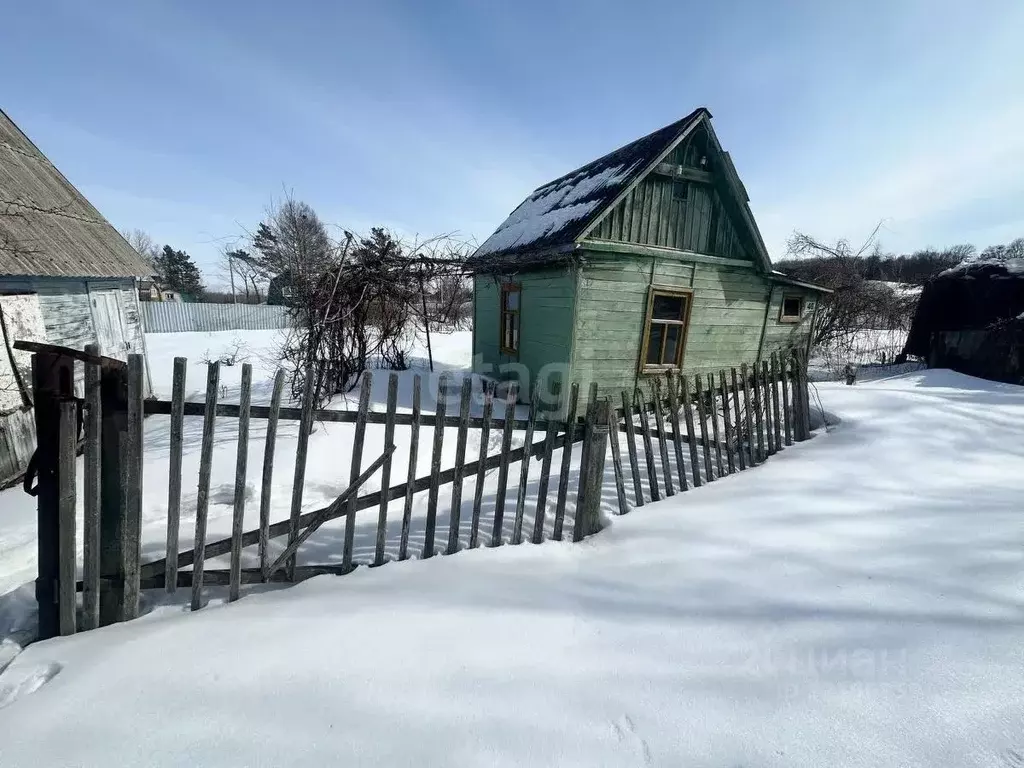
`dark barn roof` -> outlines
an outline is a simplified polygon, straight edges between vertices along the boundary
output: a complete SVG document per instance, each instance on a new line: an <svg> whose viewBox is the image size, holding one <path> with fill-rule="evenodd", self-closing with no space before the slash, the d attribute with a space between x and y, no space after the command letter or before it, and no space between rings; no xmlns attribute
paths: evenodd
<svg viewBox="0 0 1024 768"><path fill-rule="evenodd" d="M904 350L905 354L927 357L930 350L932 335L937 332L987 329L998 323L1024 316L1024 260L965 262L939 275L926 285L922 291Z"/></svg>
<svg viewBox="0 0 1024 768"><path fill-rule="evenodd" d="M524 202L520 204L474 254L473 259L501 254L507 255L550 250L573 243L602 212L635 180L651 167L679 136L702 118L711 114L702 106L680 120L653 132L536 189Z"/></svg>
<svg viewBox="0 0 1024 768"><path fill-rule="evenodd" d="M147 275L153 271L118 232L55 167L1 109L0 112L0 275L88 277L134 277Z"/></svg>

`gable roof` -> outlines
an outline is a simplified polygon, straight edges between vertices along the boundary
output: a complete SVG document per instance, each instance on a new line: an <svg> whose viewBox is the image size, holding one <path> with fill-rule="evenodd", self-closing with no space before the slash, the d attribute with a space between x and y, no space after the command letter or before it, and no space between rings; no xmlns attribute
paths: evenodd
<svg viewBox="0 0 1024 768"><path fill-rule="evenodd" d="M708 109L701 107L682 119L632 142L536 189L525 201L518 206L498 228L474 253L473 259L500 254L505 255L547 250L573 243L635 182L639 180L672 146L675 141L694 127L704 116L711 118Z"/></svg>
<svg viewBox="0 0 1024 768"><path fill-rule="evenodd" d="M136 277L150 274L152 269L123 238L120 234L53 165L4 112L0 109L0 275L25 275L81 277Z"/></svg>

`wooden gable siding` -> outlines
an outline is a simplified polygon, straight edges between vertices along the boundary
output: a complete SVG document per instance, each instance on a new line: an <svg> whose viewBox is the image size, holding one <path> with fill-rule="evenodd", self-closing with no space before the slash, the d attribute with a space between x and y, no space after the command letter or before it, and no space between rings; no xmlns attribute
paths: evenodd
<svg viewBox="0 0 1024 768"><path fill-rule="evenodd" d="M806 350L816 312L816 307L819 296L816 292L808 289L780 284L775 284L771 293L765 328L762 356L767 356L773 351L784 351L794 348ZM803 311L800 321L796 323L779 321L784 296L801 296L803 300Z"/></svg>
<svg viewBox="0 0 1024 768"><path fill-rule="evenodd" d="M576 291L576 274L574 269L548 269L500 277L478 274L474 279L474 370L502 380L520 380L520 400L527 401L538 376L545 375L552 379L562 379L567 371L573 343L573 322ZM510 355L501 351L499 340L500 316L500 285L504 282L514 282L520 285L520 339L518 355Z"/></svg>
<svg viewBox="0 0 1024 768"><path fill-rule="evenodd" d="M684 201L673 199L674 181L672 177L652 173L627 194L626 198L605 215L591 234L591 238L596 239L658 246L737 259L751 259L750 252L739 236L730 216L726 213L717 189L711 185L692 181L688 182L688 199Z"/></svg>

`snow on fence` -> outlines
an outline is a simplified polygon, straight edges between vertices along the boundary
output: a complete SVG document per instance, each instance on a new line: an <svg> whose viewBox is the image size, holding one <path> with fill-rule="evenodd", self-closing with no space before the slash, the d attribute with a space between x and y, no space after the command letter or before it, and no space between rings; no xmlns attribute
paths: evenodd
<svg viewBox="0 0 1024 768"><path fill-rule="evenodd" d="M290 327L288 307L271 305L187 303L181 302L141 302L143 330L148 333L203 332L234 330L270 330Z"/></svg>
<svg viewBox="0 0 1024 768"><path fill-rule="evenodd" d="M357 411L315 410L312 384L306 386L300 408L281 407L285 374L278 370L269 407L251 405L251 366L243 365L239 404L219 403L219 363L208 363L205 402L185 402L186 359L175 358L171 401L143 399L144 358L130 354L128 363L100 356L94 344L84 352L32 342L17 342L16 348L32 351L38 441L37 466L40 531L39 626L42 639L137 617L141 589L190 587L192 611L204 606L204 585L228 584L228 601L238 599L242 583L298 580L323 573L348 574L361 565L378 566L387 562L389 502L403 501L396 560L452 554L462 549L570 537L574 542L599 531L606 456L609 445L618 514L676 493L754 466L792 443L810 437L806 361L798 355L767 360L707 378L667 375L649 378L650 393L622 391L619 409L591 383L581 418L576 417L581 388L575 382L558 408L542 409L537 388L526 419L515 419L516 385L487 381L479 394L470 376L461 383L457 416L445 413L449 395L444 377L438 389L436 413L422 414L420 376L416 374L411 413L397 413L398 374L390 372L384 413L369 408L372 373L363 374ZM143 415L170 415L168 511L165 558L141 563ZM322 509L301 513L309 437L316 421L355 424L349 487ZM235 418L239 422L231 536L206 542L216 419ZM179 546L184 418L203 418L194 544L183 551ZM280 419L298 421L298 441L289 518L270 523L270 498L277 427ZM259 499L259 528L244 531L249 425L252 418L268 420ZM345 520L341 563L297 564L299 547L327 521ZM84 444L83 580L76 583L76 450ZM407 478L393 486L390 480L396 428L409 428ZM378 509L372 553L354 547L357 511ZM363 453L367 424L384 424L384 450L367 465ZM430 473L416 477L420 427L433 428ZM416 540L410 536L414 496L427 493L426 514ZM456 428L455 466L441 469L445 428ZM75 361L86 365L85 400L75 400L71 387ZM482 515L485 472L498 469L492 509ZM530 461L542 459L536 501L527 508ZM507 494L510 465L519 463L519 483L511 510ZM476 478L468 520L463 519L462 484ZM468 431L480 430L479 457L467 462ZM257 545L259 567L242 568L242 549ZM381 490L359 495L359 488L379 471ZM229 554L227 570L206 570L206 561ZM439 488L452 485L448 510L439 509ZM269 540L287 536L287 546L272 557ZM473 395L483 396L482 416L471 415ZM525 433L524 446L511 450L513 430ZM490 431L501 435L499 452L491 455ZM574 444L581 443L578 471L572 469ZM555 488L554 517L548 518L548 495ZM552 468L554 450L563 450L558 468ZM77 591L84 593L79 617Z"/></svg>

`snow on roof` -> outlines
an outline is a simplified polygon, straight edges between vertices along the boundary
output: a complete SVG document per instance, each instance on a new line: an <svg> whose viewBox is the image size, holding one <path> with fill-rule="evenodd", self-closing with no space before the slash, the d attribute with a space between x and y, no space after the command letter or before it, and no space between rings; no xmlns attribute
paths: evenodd
<svg viewBox="0 0 1024 768"><path fill-rule="evenodd" d="M613 202L624 189L665 151L679 135L693 123L708 113L706 109L699 108L686 117L618 149L584 166L540 187L521 203L486 241L476 251L473 258L495 255L536 251L574 242L592 221Z"/></svg>
<svg viewBox="0 0 1024 768"><path fill-rule="evenodd" d="M992 258L974 258L965 260L953 267L939 273L939 277L966 276L982 275L989 276L999 276L1000 270L1004 271L1006 276L1019 276L1024 277L1024 258L1006 258L994 257Z"/></svg>

